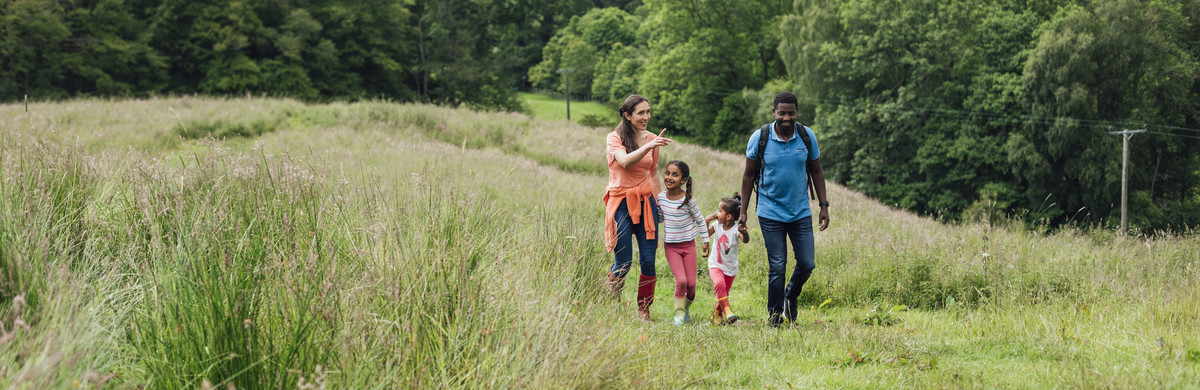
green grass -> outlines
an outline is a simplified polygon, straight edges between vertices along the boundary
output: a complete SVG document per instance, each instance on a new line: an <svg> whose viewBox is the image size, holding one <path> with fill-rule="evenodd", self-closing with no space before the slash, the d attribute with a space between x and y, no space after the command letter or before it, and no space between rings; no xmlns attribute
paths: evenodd
<svg viewBox="0 0 1200 390"><path fill-rule="evenodd" d="M561 99L555 99L545 95L533 93L523 93L518 93L518 98L529 111L532 117L536 119L551 121L564 121L568 118L566 114L567 106L566 101ZM615 110L597 102L576 101L570 101L571 121L578 123L587 116L592 116L601 120L605 128L612 128L617 125L618 117Z"/></svg>
<svg viewBox="0 0 1200 390"><path fill-rule="evenodd" d="M626 288L619 301L603 297L599 283L612 256L603 252L601 195L607 180L600 146L607 129L531 119L523 115L374 102L320 105L268 99L199 99L183 97L133 101L85 100L0 107L0 321L11 336L0 338L0 386L22 388L116 387L177 388L203 387L273 388L323 384L333 388L610 388L614 387L907 388L1195 388L1200 376L1200 241L1193 235L1118 237L1108 231L1066 230L1049 234L1008 227L1019 223L945 225L896 210L831 183L832 227L817 234L817 269L803 292L801 321L778 331L765 326L766 271L761 235L752 217L751 242L741 247L742 270L731 291L732 306L744 320L728 328L698 322L678 329L669 323L673 279L665 260L656 264L659 282L650 325L634 321L634 288ZM691 165L701 208L708 210L739 186L741 156L678 143L663 150L662 160L683 159ZM714 302L711 283L701 277L694 314L699 320ZM867 325L862 319L874 308L909 307L889 314L892 326Z"/></svg>

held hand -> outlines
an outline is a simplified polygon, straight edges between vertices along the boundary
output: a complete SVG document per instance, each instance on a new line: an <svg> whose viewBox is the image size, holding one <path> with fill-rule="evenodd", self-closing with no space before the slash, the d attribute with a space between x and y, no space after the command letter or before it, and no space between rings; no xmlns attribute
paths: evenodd
<svg viewBox="0 0 1200 390"><path fill-rule="evenodd" d="M739 229L744 229L747 223L747 215L744 209L743 209L740 214L738 221Z"/></svg>
<svg viewBox="0 0 1200 390"><path fill-rule="evenodd" d="M702 247L702 252L701 257L703 258L707 258L709 254L710 250L710 243L708 242L703 242Z"/></svg>
<svg viewBox="0 0 1200 390"><path fill-rule="evenodd" d="M821 207L819 214L819 231L824 231L828 226L830 219L829 213L827 207Z"/></svg>

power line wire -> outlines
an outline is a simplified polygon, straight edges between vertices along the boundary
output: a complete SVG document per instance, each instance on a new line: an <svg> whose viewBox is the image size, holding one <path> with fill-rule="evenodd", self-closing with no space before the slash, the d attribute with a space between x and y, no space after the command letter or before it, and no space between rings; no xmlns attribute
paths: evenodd
<svg viewBox="0 0 1200 390"><path fill-rule="evenodd" d="M918 108L903 106L897 104L862 102L832 99L825 99L808 96L797 96L798 100L802 103L857 107L862 108L873 108L877 110L894 113L923 114L931 114L946 118L971 119L981 118L996 121L1005 121L1019 123L1047 125L1055 125L1062 121L1073 121L1078 127L1103 128L1151 128L1149 127L1200 133L1200 129L1189 128L1174 126L1149 124L1144 122L1116 121L1089 119L998 113L994 112L957 110L941 108ZM717 95L738 91L725 88L718 87L709 90L706 94Z"/></svg>
<svg viewBox="0 0 1200 390"><path fill-rule="evenodd" d="M914 108L899 106L889 106L885 104L823 99L811 97L797 98L805 103L826 104L840 106L853 106L866 108L868 107L898 113L905 113L918 114L929 113L951 118L971 119L976 116L1001 121L1017 121L1036 124L1053 125L1061 121L1073 121L1083 127L1153 127L1185 131L1200 132L1200 129L1196 129L1164 125L1153 125L1141 122L1127 122L1087 119L1067 117L1054 117L974 111L959 110L936 108Z"/></svg>
<svg viewBox="0 0 1200 390"><path fill-rule="evenodd" d="M1196 132L1200 132L1200 129L1196 129L1177 127L1173 126L1159 125L1147 125L1150 127L1154 127L1174 130L1189 131Z"/></svg>
<svg viewBox="0 0 1200 390"><path fill-rule="evenodd" d="M1200 139L1200 136L1195 136L1176 134L1163 132L1149 131L1146 133L1151 134L1165 135L1183 138L1196 139Z"/></svg>

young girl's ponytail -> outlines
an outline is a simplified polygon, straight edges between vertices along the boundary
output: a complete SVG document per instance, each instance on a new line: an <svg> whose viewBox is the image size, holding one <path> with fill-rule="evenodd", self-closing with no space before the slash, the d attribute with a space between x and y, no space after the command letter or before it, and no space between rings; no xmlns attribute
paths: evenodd
<svg viewBox="0 0 1200 390"><path fill-rule="evenodd" d="M686 180L686 184L685 197L683 202L680 206L681 210L685 206L689 204L692 199L693 189L693 182L691 176L685 174Z"/></svg>

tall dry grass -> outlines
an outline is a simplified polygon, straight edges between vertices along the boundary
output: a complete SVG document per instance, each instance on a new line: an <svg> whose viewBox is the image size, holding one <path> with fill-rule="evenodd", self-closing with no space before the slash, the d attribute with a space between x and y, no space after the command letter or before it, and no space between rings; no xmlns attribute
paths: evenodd
<svg viewBox="0 0 1200 390"><path fill-rule="evenodd" d="M27 388L105 386L167 388L233 385L240 388L316 387L389 388L467 387L598 388L621 387L1190 387L1197 383L1200 245L1194 236L1117 237L1103 230L1028 231L1003 224L943 224L884 206L835 184L829 187L834 221L830 230L817 234L818 268L802 295L804 321L780 331L763 326L766 278L761 238L752 218L752 241L741 248L743 267L730 295L745 327L643 325L632 320L632 290L619 301L602 298L597 283L611 258L601 250L602 130L516 115L375 102L310 106L287 100L177 98L136 101L86 100L20 108L0 105L0 311L0 385ZM664 150L662 160L683 159L691 164L701 207L706 211L738 188L743 157L678 143ZM873 306L908 305L889 328L858 322ZM670 269L660 260L658 300L670 302ZM711 287L702 280L695 316L713 303ZM652 318L667 319L670 305L656 303Z"/></svg>

